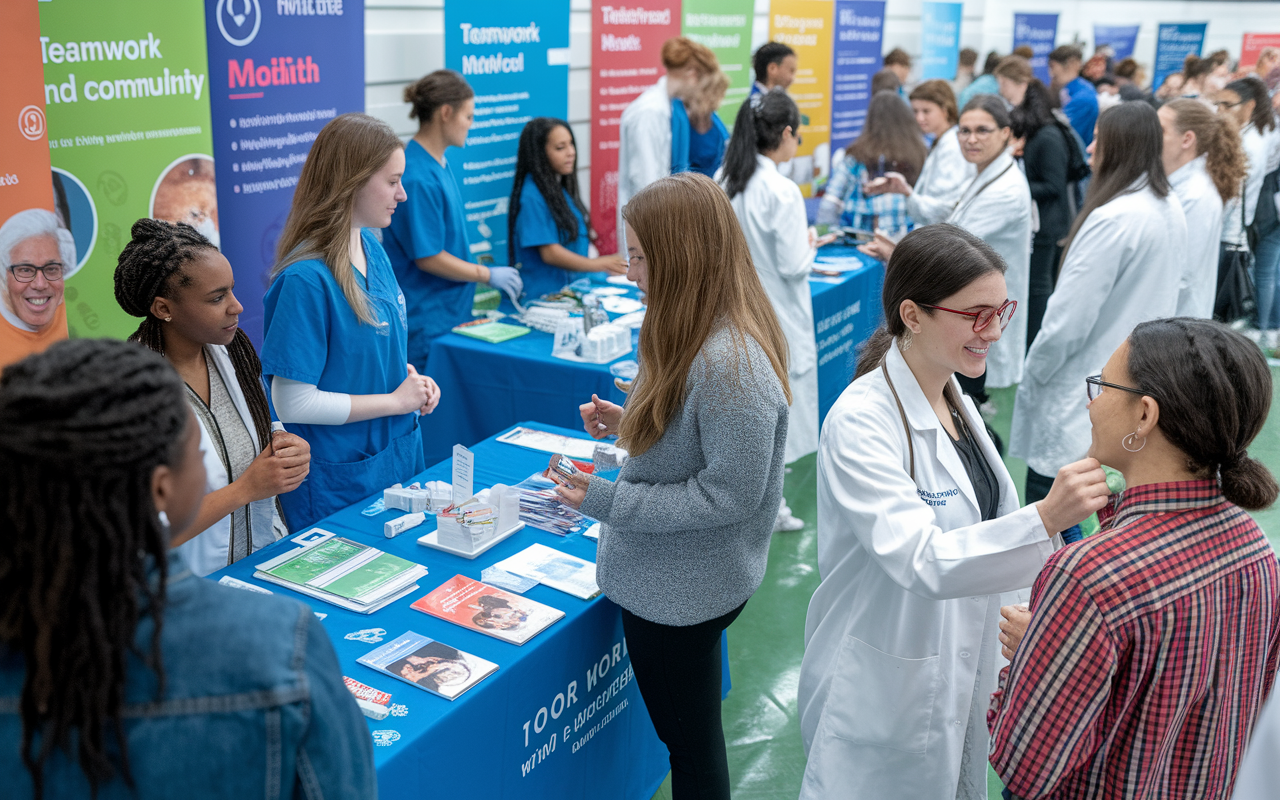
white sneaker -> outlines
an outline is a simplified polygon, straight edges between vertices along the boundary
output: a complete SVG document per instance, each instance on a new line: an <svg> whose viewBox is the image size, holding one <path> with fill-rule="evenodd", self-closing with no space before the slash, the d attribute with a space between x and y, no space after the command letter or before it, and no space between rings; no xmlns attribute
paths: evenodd
<svg viewBox="0 0 1280 800"><path fill-rule="evenodd" d="M1239 332L1259 346L1263 346L1264 332L1260 330L1249 327L1249 328L1240 329Z"/></svg>
<svg viewBox="0 0 1280 800"><path fill-rule="evenodd" d="M1262 346L1264 350L1275 350L1280 343L1280 330L1271 329L1263 332Z"/></svg>
<svg viewBox="0 0 1280 800"><path fill-rule="evenodd" d="M774 528L774 532L792 532L802 530L805 524L804 521L791 515L788 510L786 514L780 513L775 520Z"/></svg>

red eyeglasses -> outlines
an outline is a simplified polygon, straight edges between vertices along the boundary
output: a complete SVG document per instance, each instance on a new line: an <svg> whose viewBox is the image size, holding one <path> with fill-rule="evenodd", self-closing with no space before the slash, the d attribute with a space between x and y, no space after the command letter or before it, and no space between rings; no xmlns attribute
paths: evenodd
<svg viewBox="0 0 1280 800"><path fill-rule="evenodd" d="M934 305L918 304L922 307L951 313L973 318L974 322L973 329L975 333L980 332L989 326L993 319L999 319L1001 332L1006 329L1013 316L1017 306L1017 301L1007 299L1000 307L986 307L979 311L962 311Z"/></svg>

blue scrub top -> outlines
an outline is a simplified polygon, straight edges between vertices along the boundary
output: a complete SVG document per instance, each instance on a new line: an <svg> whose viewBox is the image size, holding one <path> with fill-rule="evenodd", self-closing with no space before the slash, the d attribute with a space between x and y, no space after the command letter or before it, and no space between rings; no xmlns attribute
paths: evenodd
<svg viewBox="0 0 1280 800"><path fill-rule="evenodd" d="M392 393L407 377L407 325L405 300L381 245L367 228L361 235L367 262L367 277L355 275L368 296L371 310L380 323L377 327L360 322L328 267L321 260L305 260L290 265L273 281L264 299L264 341L261 349L262 373L316 385L320 390L359 395ZM417 413L408 414L339 425L309 425L290 423L288 428L310 444L312 457L309 477L295 491L279 496L291 529L297 530L397 482L402 482L425 468Z"/></svg>
<svg viewBox="0 0 1280 800"><path fill-rule="evenodd" d="M475 291L475 283L454 281L428 273L417 267L414 260L436 255L443 251L466 261L471 261L460 186L450 165L442 165L417 142L412 140L405 146L406 166L402 181L408 199L399 205L382 237L386 252L407 301L409 333L408 349L409 359L420 372L425 370L431 342L460 323L471 320Z"/></svg>
<svg viewBox="0 0 1280 800"><path fill-rule="evenodd" d="M549 265L543 261L537 248L543 245L560 244L572 252L584 257L588 254L589 242L586 225L583 216L566 189L560 188L577 222L577 237L567 243L563 242L548 205L531 176L526 175L522 184L520 207L515 226L516 247L515 252L517 261L520 265L525 294L528 299L537 299L543 295L556 292L575 279L585 275Z"/></svg>
<svg viewBox="0 0 1280 800"><path fill-rule="evenodd" d="M721 165L729 137L727 128L717 114L711 114L712 124L704 134L689 126L689 159L690 169L712 178Z"/></svg>

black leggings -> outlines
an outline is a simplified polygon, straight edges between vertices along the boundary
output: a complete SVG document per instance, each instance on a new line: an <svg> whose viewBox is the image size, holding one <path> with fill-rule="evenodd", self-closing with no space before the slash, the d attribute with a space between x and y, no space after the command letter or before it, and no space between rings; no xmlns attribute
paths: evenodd
<svg viewBox="0 0 1280 800"><path fill-rule="evenodd" d="M1025 485L1025 502L1029 504L1046 498L1056 478L1039 474L1028 467Z"/></svg>
<svg viewBox="0 0 1280 800"><path fill-rule="evenodd" d="M1034 241L1030 261L1029 290L1028 302L1026 346L1028 350L1040 330L1048 301L1055 287L1056 282L1057 264L1061 249L1053 242Z"/></svg>
<svg viewBox="0 0 1280 800"><path fill-rule="evenodd" d="M743 610L744 604L723 616L691 626L670 626L651 622L622 609L623 629L637 684L658 735L670 752L673 800L728 800L730 793L727 759L721 716L722 678L721 634Z"/></svg>

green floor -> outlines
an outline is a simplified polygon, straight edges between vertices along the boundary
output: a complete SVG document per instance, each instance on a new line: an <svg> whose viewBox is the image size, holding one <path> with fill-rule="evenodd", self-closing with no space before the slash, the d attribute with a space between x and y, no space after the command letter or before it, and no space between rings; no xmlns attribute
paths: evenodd
<svg viewBox="0 0 1280 800"><path fill-rule="evenodd" d="M794 514L808 523L801 532L774 534L765 581L730 630L729 643L733 688L723 705L723 717L734 798L738 800L789 800L798 796L805 763L797 713L796 690L803 649L804 622L808 602L819 581L816 565L815 456L810 456L794 464L786 482L786 496ZM1251 453L1280 475L1280 403L1273 399L1272 418L1251 448ZM993 395L1000 412L992 426L1007 439L1013 403L1013 390L997 390ZM1256 515L1274 545L1280 550L1280 506ZM1025 466L1019 459L1006 459L1021 493ZM990 772L990 796L998 799L1001 783ZM669 777L653 799L670 800ZM1280 385L1280 370L1273 369L1273 377Z"/></svg>

